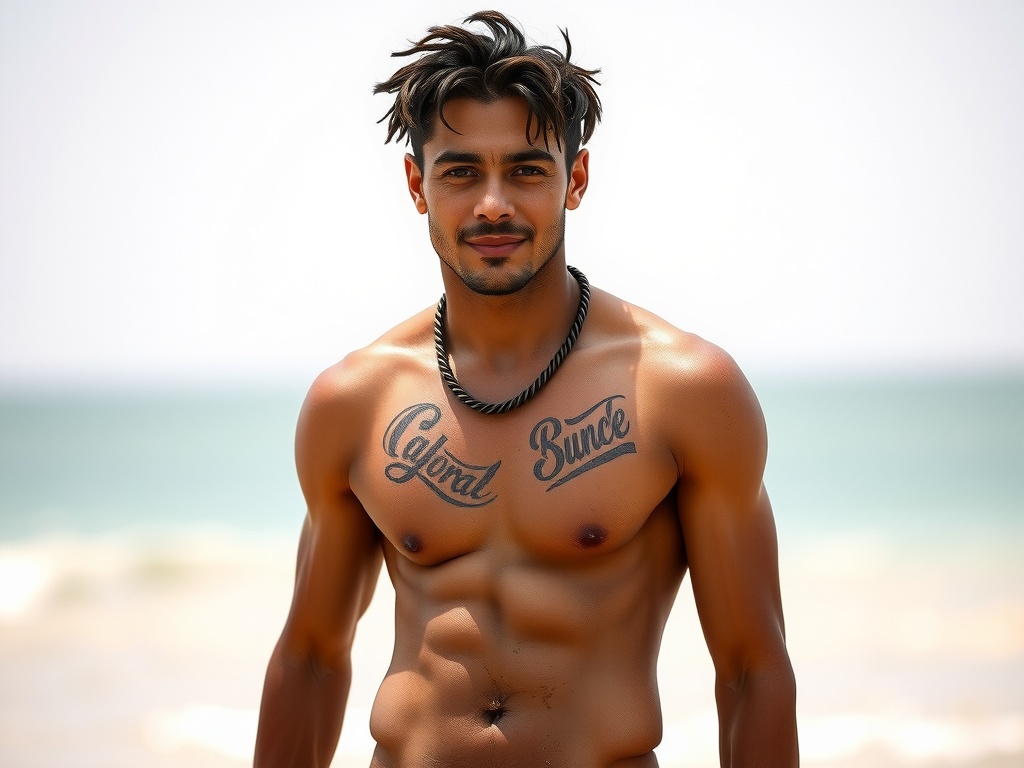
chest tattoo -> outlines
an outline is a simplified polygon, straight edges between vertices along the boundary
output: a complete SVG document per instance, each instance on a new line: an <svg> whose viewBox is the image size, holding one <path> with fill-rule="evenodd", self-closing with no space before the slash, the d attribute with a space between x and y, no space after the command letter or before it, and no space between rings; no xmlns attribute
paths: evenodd
<svg viewBox="0 0 1024 768"><path fill-rule="evenodd" d="M396 460L385 467L385 475L392 483L403 484L416 477L442 500L457 507L482 507L498 498L488 487L501 464L500 460L490 465L474 465L460 459L445 447L448 439L439 426L442 410L432 403L420 403L408 407L394 417L383 436L383 448L386 454Z"/></svg>
<svg viewBox="0 0 1024 768"><path fill-rule="evenodd" d="M630 423L622 406L625 395L611 395L599 401L579 415L564 419L548 416L534 426L530 436L530 447L540 454L533 468L534 475L540 482L551 483L545 490L549 491L595 468L624 455L636 453L635 442L625 440L630 430Z"/></svg>

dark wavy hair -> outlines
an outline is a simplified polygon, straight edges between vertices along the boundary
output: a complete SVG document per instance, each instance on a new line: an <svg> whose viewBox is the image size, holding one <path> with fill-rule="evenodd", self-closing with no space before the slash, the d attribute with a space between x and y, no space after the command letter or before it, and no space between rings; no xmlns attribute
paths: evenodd
<svg viewBox="0 0 1024 768"><path fill-rule="evenodd" d="M594 87L599 70L586 70L570 62L571 46L567 31L560 29L566 47L565 54L550 46L528 46L524 34L507 18L497 11L482 11L465 18L465 24L476 22L486 25L492 35L479 34L455 25L435 26L409 49L392 53L393 58L423 54L415 61L402 67L389 79L376 85L372 92L396 94L395 103L379 122L388 121L387 141L407 139L419 168L423 169L423 144L431 138L436 116L448 128L454 130L444 117L444 106L449 99L468 98L489 102L511 96L524 97L530 110L526 128L526 139L531 145L542 136L547 147L549 135L553 136L557 146L565 151L567 165L570 169L581 145L589 140L601 116L601 104Z"/></svg>

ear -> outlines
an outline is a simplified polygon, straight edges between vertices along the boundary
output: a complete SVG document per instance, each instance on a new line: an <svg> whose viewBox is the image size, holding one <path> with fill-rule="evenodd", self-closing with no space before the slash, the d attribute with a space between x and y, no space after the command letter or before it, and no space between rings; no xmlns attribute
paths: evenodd
<svg viewBox="0 0 1024 768"><path fill-rule="evenodd" d="M569 210L575 210L579 205L588 185L589 177L589 150L581 148L570 170L565 206Z"/></svg>
<svg viewBox="0 0 1024 768"><path fill-rule="evenodd" d="M406 153L404 161L408 188L418 213L423 214L427 212L427 205L423 189L423 178L421 170L413 155Z"/></svg>

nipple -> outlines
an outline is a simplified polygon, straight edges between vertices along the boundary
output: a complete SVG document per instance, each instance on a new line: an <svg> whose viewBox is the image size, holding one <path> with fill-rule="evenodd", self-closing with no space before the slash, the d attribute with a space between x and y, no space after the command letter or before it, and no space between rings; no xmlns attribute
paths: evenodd
<svg viewBox="0 0 1024 768"><path fill-rule="evenodd" d="M402 545L408 552L416 554L422 550L423 546L422 540L415 534L409 533L404 536L402 540Z"/></svg>
<svg viewBox="0 0 1024 768"><path fill-rule="evenodd" d="M590 524L582 527L579 532L577 538L579 545L585 548L593 548L599 546L604 543L608 535L606 529L599 525L595 524Z"/></svg>

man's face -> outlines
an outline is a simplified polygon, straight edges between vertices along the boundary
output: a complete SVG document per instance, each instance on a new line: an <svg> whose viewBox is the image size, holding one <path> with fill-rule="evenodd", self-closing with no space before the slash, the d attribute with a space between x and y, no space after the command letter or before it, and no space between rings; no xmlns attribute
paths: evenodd
<svg viewBox="0 0 1024 768"><path fill-rule="evenodd" d="M542 136L531 145L525 136L529 112L525 100L511 97L489 103L468 99L455 99L445 105L445 116L453 131L437 119L432 138L423 145L423 169L419 168L410 154L405 158L409 189L418 210L427 214L431 241L441 260L474 292L491 295L505 295L521 290L550 259L563 252L565 209L576 209L587 186L588 152L582 149L568 172L563 152L551 138L546 148Z"/></svg>

